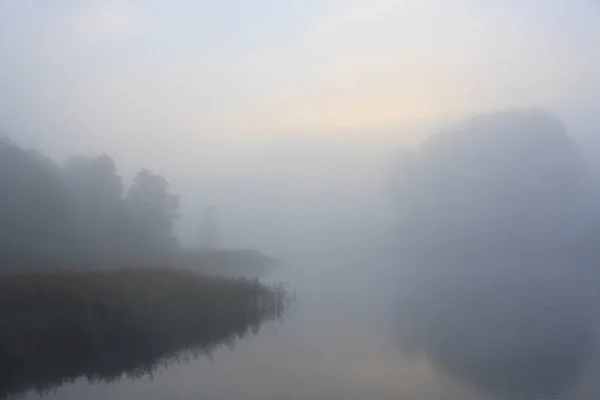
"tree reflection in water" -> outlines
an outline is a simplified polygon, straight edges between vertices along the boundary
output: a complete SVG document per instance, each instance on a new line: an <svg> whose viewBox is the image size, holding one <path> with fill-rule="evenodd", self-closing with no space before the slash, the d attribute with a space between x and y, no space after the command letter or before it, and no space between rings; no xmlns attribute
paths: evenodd
<svg viewBox="0 0 600 400"><path fill-rule="evenodd" d="M590 296L592 287L581 274L576 274L573 266L566 267L554 267L466 267L451 269L439 267L424 267L405 282L404 295L398 308L394 339L404 351L414 354L425 354L442 373L468 382L486 393L518 399L539 399L558 398L573 390L593 353L595 329Z"/></svg>
<svg viewBox="0 0 600 400"><path fill-rule="evenodd" d="M139 378L171 364L210 353L213 348L222 344L233 346L235 341L251 333L256 334L263 323L282 318L287 297L282 287L266 287L257 281L204 277L196 274L178 271L145 269L140 271L78 272L58 272L5 275L0 283L0 399L32 390L43 393L82 377L91 382L112 382L126 377Z"/></svg>

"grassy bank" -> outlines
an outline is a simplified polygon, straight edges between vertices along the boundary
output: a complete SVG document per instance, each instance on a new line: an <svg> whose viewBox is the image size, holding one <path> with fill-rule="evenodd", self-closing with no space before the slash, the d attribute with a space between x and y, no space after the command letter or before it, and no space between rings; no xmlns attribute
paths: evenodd
<svg viewBox="0 0 600 400"><path fill-rule="evenodd" d="M261 277L277 264L275 260L259 252L251 250L220 250L190 251L188 250L181 253L176 259L175 264L182 268L214 276L256 278Z"/></svg>
<svg viewBox="0 0 600 400"><path fill-rule="evenodd" d="M147 269L75 272L67 271L16 273L0 274L0 396L32 389L45 390L82 376L92 380L116 380L125 374L139 375L149 372L157 365L186 350L206 351L219 343L230 342L252 330L256 330L263 322L280 317L283 311L285 296L282 289L264 286L256 281L207 277L183 270Z"/></svg>
<svg viewBox="0 0 600 400"><path fill-rule="evenodd" d="M54 253L18 251L9 252L0 250L0 272L21 271L25 270L36 271L52 271L64 269L83 270L89 270L108 269L123 266L134 268L141 266L161 267L166 266L201 273L206 275L238 278L243 277L251 279L258 278L264 275L276 265L277 261L257 251L251 250L208 250L202 251L187 249L179 249L174 251L164 252L150 252L144 255L137 255L128 257L89 253L59 254Z"/></svg>

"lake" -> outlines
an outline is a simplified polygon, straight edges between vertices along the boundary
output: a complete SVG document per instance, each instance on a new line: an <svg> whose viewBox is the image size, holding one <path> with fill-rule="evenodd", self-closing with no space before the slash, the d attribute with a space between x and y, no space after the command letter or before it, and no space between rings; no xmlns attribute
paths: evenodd
<svg viewBox="0 0 600 400"><path fill-rule="evenodd" d="M553 344L528 358L504 357L514 351L528 352L531 346L521 347L523 341L506 343L506 335L495 336L495 332L507 330L501 307L497 310L499 322L494 326L494 317L485 322L491 327L469 327L468 331L485 332L468 339L469 347L459 347L456 354L448 350L454 344L464 343L452 335L466 337L463 324L474 323L454 313L458 302L439 305L446 316L452 318L450 326L435 320L439 324L438 335L431 341L422 340L424 349L412 351L398 341L398 302L404 298L395 282L398 276L393 255L369 254L342 257L328 253L300 257L263 278L266 283L284 283L295 296L295 301L283 320L266 324L254 335L245 336L231 345L220 345L209 354L173 362L150 375L109 383L90 383L81 379L56 389L42 398L60 400L79 399L231 399L261 400L268 399L412 399L419 400L454 399L531 398L540 396L570 399L595 399L600 392L594 378L594 371L598 371L593 350L582 338L589 338L590 329L579 329L576 321L568 320L568 331L558 339L571 340L563 351ZM514 360L530 368L517 376L509 376L514 369L510 362ZM559 333L563 322L554 320L552 330ZM534 314L548 306L544 304L532 306ZM30 400L40 398L39 394L29 393L24 397ZM423 316L426 312L419 309L414 315ZM541 362L558 365L551 368ZM520 300L531 305L534 300ZM543 339L551 333L541 332ZM549 352L555 358L544 358ZM458 314L467 309L458 308Z"/></svg>

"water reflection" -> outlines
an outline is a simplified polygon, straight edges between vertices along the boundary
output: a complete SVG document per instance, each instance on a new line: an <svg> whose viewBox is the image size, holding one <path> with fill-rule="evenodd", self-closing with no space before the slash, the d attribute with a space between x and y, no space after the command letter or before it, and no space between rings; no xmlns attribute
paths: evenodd
<svg viewBox="0 0 600 400"><path fill-rule="evenodd" d="M110 383L126 378L131 380L151 376L158 370L205 355L210 358L212 352L216 347L224 345L232 348L238 339L257 334L262 325L269 321L280 320L283 316L285 305L289 300L281 292L275 300L271 299L253 306L240 308L234 312L223 312L226 317L207 319L211 323L200 329L180 334L175 332L169 337L162 337L152 334L139 336L135 341L123 341L116 337L107 341L97 336L95 344L83 350L74 343L74 352L58 352L48 348L32 349L22 349L17 353L0 345L0 399L9 398L33 391L42 394L46 394L66 384L83 379L90 383ZM4 328L0 333L6 333Z"/></svg>
<svg viewBox="0 0 600 400"><path fill-rule="evenodd" d="M285 322L236 343L233 352L222 345L212 353L213 358L203 357L156 370L161 365L154 363L154 379L121 380L112 384L89 384L84 378L64 386L47 398L59 400L92 399L156 399L169 398L192 399L275 399L394 400L399 399L432 400L478 400L496 398L556 398L572 389L593 352L594 327L592 309L593 276L565 274L564 266L508 267L482 266L459 269L430 264L398 265L398 258L390 256L386 261L341 257L324 262L322 258L309 259L271 275L267 281L288 283L298 300ZM391 312L398 317L394 333L395 344L389 342ZM598 398L585 390L568 399ZM391 301L391 292L400 293L401 298ZM593 392L595 379L592 373L590 380ZM413 352L414 357L406 357L403 352ZM39 399L33 394L28 399Z"/></svg>
<svg viewBox="0 0 600 400"><path fill-rule="evenodd" d="M470 383L485 394L517 399L537 399L560 398L573 390L594 351L595 322L592 310L594 285L591 273L567 264L491 265L464 266L457 269L434 263L411 269L402 286L402 296L397 310L394 339L404 353L426 355L440 372Z"/></svg>
<svg viewBox="0 0 600 400"><path fill-rule="evenodd" d="M325 260L320 256L308 257L269 275L266 283L289 282L288 293L294 293L296 301L286 312L285 321L261 329L258 335L249 336L238 342L233 350L221 346L215 349L211 358L201 357L188 363L181 363L155 371L152 380L148 376L133 380L124 379L110 384L92 384L82 378L42 398L48 400L105 399L161 399L165 398L218 400L229 399L263 400L270 399L395 400L399 399L424 400L480 400L463 384L436 376L426 358L406 359L389 341L390 303L386 293L381 290L381 274L363 266L377 264L359 257L351 259L338 256ZM40 400L38 396L31 394L27 400Z"/></svg>

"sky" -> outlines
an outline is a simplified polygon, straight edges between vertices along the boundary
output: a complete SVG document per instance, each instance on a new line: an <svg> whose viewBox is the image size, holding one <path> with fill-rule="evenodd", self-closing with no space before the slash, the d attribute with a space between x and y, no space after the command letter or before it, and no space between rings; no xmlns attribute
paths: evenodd
<svg viewBox="0 0 600 400"><path fill-rule="evenodd" d="M259 175L272 168L274 160L282 161L281 183L292 170L310 180L306 162L323 148L335 148L313 164L312 170L351 168L358 158L366 160L382 148L418 143L432 127L475 112L514 107L542 106L557 112L574 131L591 138L599 121L596 110L600 97L600 2L593 0L515 0L493 1L469 0L199 0L147 1L4 0L0 2L0 130L25 146L36 146L60 160L73 153L94 154L104 151L114 157L126 177L144 165L163 172L180 192L191 185L222 187L227 180L231 191L243 182L262 180L266 191L276 180ZM199 203L223 200L216 194L191 201Z"/></svg>

